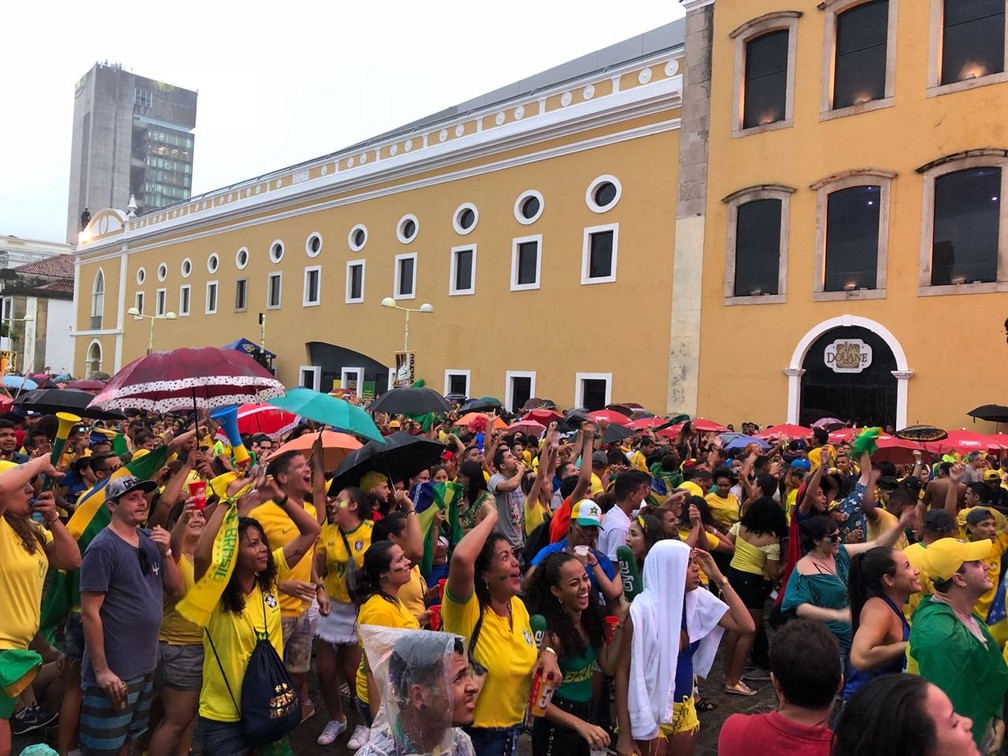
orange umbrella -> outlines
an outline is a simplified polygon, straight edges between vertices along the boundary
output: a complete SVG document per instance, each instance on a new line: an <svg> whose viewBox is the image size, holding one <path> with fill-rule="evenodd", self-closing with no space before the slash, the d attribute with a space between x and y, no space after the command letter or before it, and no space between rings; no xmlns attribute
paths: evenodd
<svg viewBox="0 0 1008 756"><path fill-rule="evenodd" d="M469 426L475 419L485 417L484 413L475 412L471 412L461 416L458 420L455 421L455 425L462 426ZM504 430L508 428L507 422L496 416L493 420L493 427L497 429Z"/></svg>
<svg viewBox="0 0 1008 756"><path fill-rule="evenodd" d="M345 457L351 452L362 447L362 443L349 434L325 430L322 434L323 462L325 470L330 471L336 470ZM306 433L283 445L275 452L266 458L267 462L289 451L297 451L306 457L310 457L313 445L318 437L317 433Z"/></svg>

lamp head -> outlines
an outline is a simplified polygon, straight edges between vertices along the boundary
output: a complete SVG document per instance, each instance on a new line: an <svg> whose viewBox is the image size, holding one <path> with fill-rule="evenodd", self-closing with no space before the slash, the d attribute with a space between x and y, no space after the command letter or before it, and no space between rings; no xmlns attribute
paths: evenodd
<svg viewBox="0 0 1008 756"><path fill-rule="evenodd" d="M164 318L168 320L173 320L177 318L177 317L176 313L170 311L165 314Z"/></svg>
<svg viewBox="0 0 1008 756"><path fill-rule="evenodd" d="M423 303L419 308L419 312L426 313L430 313L434 311L433 305L429 303Z"/></svg>
<svg viewBox="0 0 1008 756"><path fill-rule="evenodd" d="M140 316L141 314L139 310L135 307L132 307L127 310L127 314L134 316Z"/></svg>
<svg viewBox="0 0 1008 756"><path fill-rule="evenodd" d="M381 302L381 306L389 308L393 308L396 307L396 301L391 297L384 297Z"/></svg>

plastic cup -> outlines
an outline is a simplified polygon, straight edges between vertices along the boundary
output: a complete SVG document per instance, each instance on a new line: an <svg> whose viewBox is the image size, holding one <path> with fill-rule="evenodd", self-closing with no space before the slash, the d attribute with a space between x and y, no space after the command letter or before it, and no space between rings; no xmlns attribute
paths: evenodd
<svg viewBox="0 0 1008 756"><path fill-rule="evenodd" d="M604 618L605 622L604 645L609 645L613 638L615 630L620 621L620 618L613 616L607 616Z"/></svg>
<svg viewBox="0 0 1008 756"><path fill-rule="evenodd" d="M583 564L587 564L587 560L589 551L589 547L586 545L578 545L574 547L574 554Z"/></svg>
<svg viewBox="0 0 1008 756"><path fill-rule="evenodd" d="M436 631L440 630L441 622L441 604L435 604L428 607L430 614L430 628L432 631Z"/></svg>
<svg viewBox="0 0 1008 756"><path fill-rule="evenodd" d="M442 579L438 581L439 598L443 601L447 580L448 579Z"/></svg>
<svg viewBox="0 0 1008 756"><path fill-rule="evenodd" d="M201 480L200 481L190 482L188 485L190 497L194 498L194 508L202 510L206 507L206 482Z"/></svg>

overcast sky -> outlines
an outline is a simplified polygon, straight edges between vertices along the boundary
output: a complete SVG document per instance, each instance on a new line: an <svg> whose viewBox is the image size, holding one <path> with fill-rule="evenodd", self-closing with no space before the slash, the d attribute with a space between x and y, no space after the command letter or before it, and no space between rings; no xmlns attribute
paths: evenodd
<svg viewBox="0 0 1008 756"><path fill-rule="evenodd" d="M620 5L608 0L549 0L537 3L462 2L410 3L399 0L360 2L290 2L260 6L220 0L178 0L153 4L99 1L67 7L11 3L5 12L4 59L8 68L0 84L6 114L0 123L0 234L56 241L64 239L69 173L74 83L98 61L117 62L135 73L199 91L192 193L197 194L334 151L540 71L682 17L677 0L638 0Z"/></svg>

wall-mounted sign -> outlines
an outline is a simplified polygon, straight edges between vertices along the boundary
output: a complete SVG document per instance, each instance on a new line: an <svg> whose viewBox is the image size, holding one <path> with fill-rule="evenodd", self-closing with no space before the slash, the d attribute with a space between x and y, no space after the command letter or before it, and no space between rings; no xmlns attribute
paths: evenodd
<svg viewBox="0 0 1008 756"><path fill-rule="evenodd" d="M394 387L409 387L414 381L414 354L411 352L395 352L396 367Z"/></svg>
<svg viewBox="0 0 1008 756"><path fill-rule="evenodd" d="M872 347L860 339L839 339L826 346L824 352L824 359L826 366L837 373L859 373L870 366L872 361Z"/></svg>

